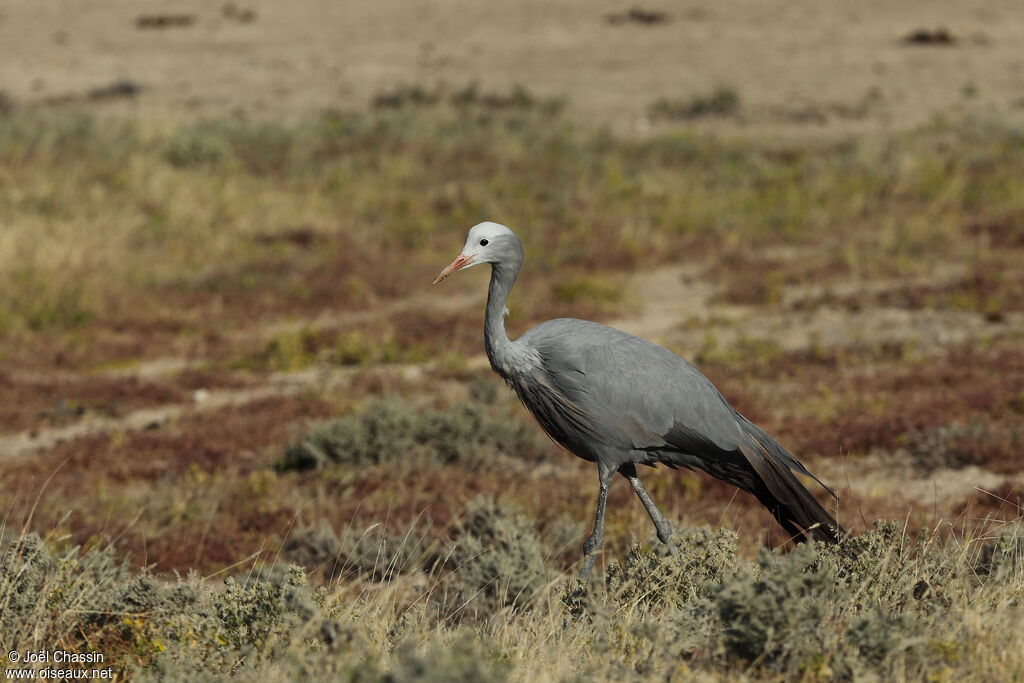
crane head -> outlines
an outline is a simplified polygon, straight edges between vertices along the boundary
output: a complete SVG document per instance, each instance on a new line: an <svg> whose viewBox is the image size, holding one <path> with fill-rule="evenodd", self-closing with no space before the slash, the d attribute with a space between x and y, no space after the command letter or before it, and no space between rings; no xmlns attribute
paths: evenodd
<svg viewBox="0 0 1024 683"><path fill-rule="evenodd" d="M521 259L521 246L518 239L510 229L502 225L491 222L483 222L472 227L469 231L463 248L460 254L434 279L433 284L438 283L456 271L462 270L485 263L496 263L513 254L518 254Z"/></svg>

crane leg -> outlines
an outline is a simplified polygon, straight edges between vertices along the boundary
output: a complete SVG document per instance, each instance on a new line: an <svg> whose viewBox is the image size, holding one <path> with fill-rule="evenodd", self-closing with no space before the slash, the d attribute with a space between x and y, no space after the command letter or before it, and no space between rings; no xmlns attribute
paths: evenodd
<svg viewBox="0 0 1024 683"><path fill-rule="evenodd" d="M584 562L578 579L583 583L587 581L596 561L596 553L603 545L604 520L609 484L615 473L615 469L610 469L599 463L598 467L599 479L599 494L596 508L594 529L583 545Z"/></svg>
<svg viewBox="0 0 1024 683"><path fill-rule="evenodd" d="M648 513L655 527L659 540L663 543L668 544L673 532L671 524L656 506L637 475L634 465L630 464L622 467L618 470L628 481Z"/></svg>

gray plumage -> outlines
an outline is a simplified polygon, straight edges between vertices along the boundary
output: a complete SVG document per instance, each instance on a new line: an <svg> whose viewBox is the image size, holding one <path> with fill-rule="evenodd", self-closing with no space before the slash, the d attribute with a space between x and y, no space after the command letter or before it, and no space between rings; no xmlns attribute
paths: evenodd
<svg viewBox="0 0 1024 683"><path fill-rule="evenodd" d="M617 471L629 481L654 522L659 538L667 544L672 530L641 484L634 468L638 464L698 469L754 495L796 540L811 538L835 543L842 530L833 518L814 498L792 472L814 476L788 451L758 427L734 410L711 382L684 359L658 345L616 329L588 321L562 318L541 323L515 340L509 340L504 327L505 302L522 266L522 243L508 228L494 223L481 223L470 230L462 254L435 279L436 283L454 271L488 262L492 267L485 318L485 348L492 368L505 380L551 438L577 456L598 463L599 493L594 530L584 546L583 578L588 577L603 539L604 510L609 482Z"/></svg>

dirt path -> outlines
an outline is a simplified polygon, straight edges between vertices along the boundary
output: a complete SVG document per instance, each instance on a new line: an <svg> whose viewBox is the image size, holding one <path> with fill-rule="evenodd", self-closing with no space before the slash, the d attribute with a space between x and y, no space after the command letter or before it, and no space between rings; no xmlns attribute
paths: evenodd
<svg viewBox="0 0 1024 683"><path fill-rule="evenodd" d="M136 410L119 417L90 417L72 425L25 431L0 437L0 462L21 457L49 448L66 441L97 433L164 428L186 414L214 411L231 406L239 406L274 397L295 395L311 389L334 390L349 385L353 377L363 371L363 368L315 367L298 371L275 373L264 377L261 385L239 389L210 390L202 389L195 391L191 402L170 404ZM376 371L391 374L405 381L413 381L419 378L428 366L424 364L404 364L375 367ZM486 364L486 358L474 359L476 365Z"/></svg>
<svg viewBox="0 0 1024 683"><path fill-rule="evenodd" d="M712 311L709 304L717 288L700 278L701 267L690 264L665 266L641 272L631 277L628 282L625 297L632 304L630 315L613 320L609 325L662 344L686 321L696 318L708 318Z"/></svg>
<svg viewBox="0 0 1024 683"><path fill-rule="evenodd" d="M862 311L852 311L821 305L802 311L793 305L800 300L812 300L827 290L837 296L882 291L892 287L939 286L953 282L962 274L960 268L941 272L929 278L895 281L840 281L824 285L791 286L784 290L782 309L727 304L714 299L719 289L702 277L700 267L688 264L665 266L640 273L629 279L626 299L633 304L630 315L611 321L610 325L666 345L672 345L693 355L711 334L719 345L729 347L742 338L770 340L783 351L906 342L913 343L916 350L924 352L981 337L1016 333L1024 335L1024 313L1008 312L996 324L971 311L887 308L877 307Z"/></svg>
<svg viewBox="0 0 1024 683"><path fill-rule="evenodd" d="M312 388L331 389L344 386L364 368L316 367L289 372L282 372L261 376L255 385L239 389L195 390L192 402L168 404L136 410L117 417L90 416L70 425L40 428L0 436L0 462L51 448L60 443L92 434L113 431L130 431L162 427L189 413L213 411L226 407L243 405L276 396L293 395ZM311 320L291 320L274 322L262 327L239 330L234 333L235 338L262 340L298 330L317 330L382 320L407 311L428 309L440 314L481 305L481 295L465 293L435 297L415 297L380 306L372 310L324 315ZM81 379L86 376L125 379L151 380L190 369L204 367L204 359L156 358L128 366L88 373L54 372L49 374L9 372L11 376L22 380L55 379ZM430 363L390 365L376 368L407 380L420 376ZM486 367L486 358L481 354L469 360L467 367Z"/></svg>

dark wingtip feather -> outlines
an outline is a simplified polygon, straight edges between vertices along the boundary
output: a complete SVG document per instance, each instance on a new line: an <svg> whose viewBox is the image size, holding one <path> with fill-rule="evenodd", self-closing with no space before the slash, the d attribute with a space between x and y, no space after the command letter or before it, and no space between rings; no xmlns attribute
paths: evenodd
<svg viewBox="0 0 1024 683"><path fill-rule="evenodd" d="M838 500L838 495L828 486L806 468L801 462L779 443L755 424L737 412L745 433L759 448L790 469L811 477L830 494L833 498Z"/></svg>
<svg viewBox="0 0 1024 683"><path fill-rule="evenodd" d="M798 541L811 539L829 543L838 543L845 531L834 518L809 492L784 463L780 463L768 450L762 447L759 453L744 445L740 450L750 464L757 476L753 493L787 531Z"/></svg>

